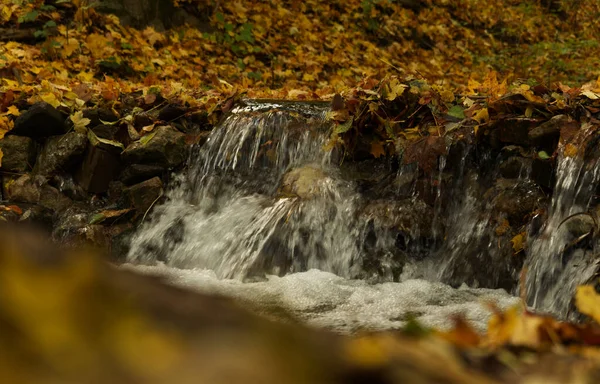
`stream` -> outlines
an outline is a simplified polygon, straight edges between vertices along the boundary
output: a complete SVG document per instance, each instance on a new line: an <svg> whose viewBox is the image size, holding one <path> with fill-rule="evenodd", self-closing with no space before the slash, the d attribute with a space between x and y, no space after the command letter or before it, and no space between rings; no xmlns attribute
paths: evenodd
<svg viewBox="0 0 600 384"><path fill-rule="evenodd" d="M451 161L442 155L423 193L415 166L400 164L381 171L386 176L373 181L375 170L353 170L340 152L330 149L331 129L329 104L292 102L247 101L238 106L212 131L206 144L192 153L187 170L173 181L165 203L157 207L134 236L125 267L146 274L162 275L170 283L206 293L214 293L234 298L259 312L278 317L279 310L306 324L343 333L400 328L412 317L429 327L450 328L453 316L461 315L482 331L490 314L486 302L504 309L519 303L517 283L523 262L529 269L526 282L529 307L561 317L569 317L573 288L591 279L597 269L589 248L577 248L565 256L565 248L573 239L559 224L573 214L589 208L600 174L597 160L584 162L560 155L550 209L539 229L526 224L528 251L519 262L510 249L499 247L497 224L513 217L497 213L498 198L481 187L487 183L503 194L517 194L537 206L544 196L530 179L531 169L525 166L511 182L499 181L499 163L489 154L480 155L477 170L468 163L474 149L463 145Z"/></svg>

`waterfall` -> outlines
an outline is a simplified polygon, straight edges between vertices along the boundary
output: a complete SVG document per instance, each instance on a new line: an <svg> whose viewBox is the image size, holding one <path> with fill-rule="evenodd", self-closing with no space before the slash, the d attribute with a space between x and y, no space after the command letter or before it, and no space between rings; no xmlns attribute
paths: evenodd
<svg viewBox="0 0 600 384"><path fill-rule="evenodd" d="M338 171L332 164L333 152L322 149L329 138L331 126L326 120L327 104L248 102L236 108L210 135L207 143L191 158L189 169L178 187L170 191L167 203L157 208L151 222L147 223L133 239L128 261L143 263L162 261L174 267L211 269L220 277L243 278L264 273L281 274L315 268L348 277L358 256L356 242L357 231L353 225L357 197L352 186L337 176Z"/></svg>
<svg viewBox="0 0 600 384"><path fill-rule="evenodd" d="M564 316L569 313L576 287L589 281L597 270L597 266L593 256L593 242L592 249L578 246L579 242L587 237L592 237L593 233L578 233L571 228L587 217L591 222L588 228L597 231L595 217L588 216L588 210L600 178L600 162L597 156L568 156L560 153L556 169L556 181L547 219L538 234L534 235L529 245L529 256L526 263L527 267L526 291L529 304L536 309ZM579 134L582 143L590 133L589 125L583 125ZM596 215L592 211L589 215Z"/></svg>

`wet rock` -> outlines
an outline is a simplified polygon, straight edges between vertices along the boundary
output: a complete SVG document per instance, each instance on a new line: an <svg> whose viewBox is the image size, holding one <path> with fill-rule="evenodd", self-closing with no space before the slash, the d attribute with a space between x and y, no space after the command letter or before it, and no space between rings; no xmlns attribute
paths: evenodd
<svg viewBox="0 0 600 384"><path fill-rule="evenodd" d="M558 139L560 135L561 128L570 123L570 118L566 115L556 115L549 120L531 129L528 133L529 138L532 142L537 143L543 140L550 138L554 138Z"/></svg>
<svg viewBox="0 0 600 384"><path fill-rule="evenodd" d="M133 125L137 130L141 130L144 127L152 125L154 123L155 119L150 113L146 112L142 112L135 115L133 121Z"/></svg>
<svg viewBox="0 0 600 384"><path fill-rule="evenodd" d="M33 171L34 173L44 175L50 175L65 172L69 172L73 165L79 162L84 153L87 146L87 137L84 133L76 132L71 132L62 136L55 136L48 139L39 156Z"/></svg>
<svg viewBox="0 0 600 384"><path fill-rule="evenodd" d="M56 188L62 193L71 199L79 201L85 200L88 196L85 190L77 183L75 181L72 175L68 174L62 174L53 176L50 182L52 186Z"/></svg>
<svg viewBox="0 0 600 384"><path fill-rule="evenodd" d="M165 122L170 122L180 118L184 116L189 109L179 104L169 104L160 110L158 117L159 119Z"/></svg>
<svg viewBox="0 0 600 384"><path fill-rule="evenodd" d="M502 143L510 143L512 144L528 146L530 142L529 135L529 130L539 124L539 120L530 118L510 118L497 122L492 128L492 133L493 139L497 140Z"/></svg>
<svg viewBox="0 0 600 384"><path fill-rule="evenodd" d="M55 188L47 184L47 179L41 176L31 176L27 174L15 180L7 186L7 199L11 201L38 204L54 211L62 211L67 207L71 205L73 201L62 194Z"/></svg>
<svg viewBox="0 0 600 384"><path fill-rule="evenodd" d="M163 194L163 185L159 177L155 177L151 179L132 186L127 189L127 193L133 206L135 207L137 215L144 215Z"/></svg>
<svg viewBox="0 0 600 384"><path fill-rule="evenodd" d="M587 213L583 213L572 216L564 221L563 225L571 235L572 237L577 238L584 235L588 234L595 233L598 229L597 223L592 215Z"/></svg>
<svg viewBox="0 0 600 384"><path fill-rule="evenodd" d="M531 178L539 185L546 188L552 188L554 185L554 161L551 159L541 159L537 158L532 160L532 167Z"/></svg>
<svg viewBox="0 0 600 384"><path fill-rule="evenodd" d="M144 136L139 140L129 145L122 154L123 161L130 164L149 164L162 166L168 168L172 168L178 166L185 160L186 154L185 135L169 126L162 126L156 128L151 132Z"/></svg>
<svg viewBox="0 0 600 384"><path fill-rule="evenodd" d="M284 175L282 185L280 191L285 195L294 195L304 199L310 199L325 192L326 184L330 180L327 174L321 169L316 166L310 165L309 165L293 169Z"/></svg>
<svg viewBox="0 0 600 384"><path fill-rule="evenodd" d="M136 164L131 164L124 169L119 176L119 180L123 182L126 185L132 185L154 177L161 176L165 171L164 167L156 165Z"/></svg>
<svg viewBox="0 0 600 384"><path fill-rule="evenodd" d="M433 223L434 214L433 209L422 200L410 198L398 201L380 200L371 201L363 208L359 215L361 221L367 222L372 221L376 228L387 229L394 229L402 233L411 238L433 238L434 235L443 232L437 227L440 223Z"/></svg>
<svg viewBox="0 0 600 384"><path fill-rule="evenodd" d="M52 233L52 238L64 246L77 248L84 246L90 246L102 249L108 249L108 238L105 229L102 225L89 224L89 214L84 209L76 208L72 208L64 211L58 218Z"/></svg>
<svg viewBox="0 0 600 384"><path fill-rule="evenodd" d="M111 140L115 140L115 136L116 134L119 130L119 126L115 125L101 124L102 125L95 126L92 130L97 137L103 139Z"/></svg>
<svg viewBox="0 0 600 384"><path fill-rule="evenodd" d="M0 150L2 151L3 155L1 163L1 169L4 171L22 173L31 170L35 163L37 150L35 142L30 137L11 135L3 138L0 142Z"/></svg>
<svg viewBox="0 0 600 384"><path fill-rule="evenodd" d="M11 134L30 137L34 139L39 139L57 135L61 135L67 133L68 127L65 122L65 117L51 105L44 102L40 102L33 105L16 119L14 128L9 132Z"/></svg>
<svg viewBox="0 0 600 384"><path fill-rule="evenodd" d="M524 224L528 216L536 210L541 207L545 196L538 186L534 183L530 181L519 181L503 179L498 179L494 187L487 192L484 197L492 199L491 203L493 211L505 213L507 218L512 225L519 224Z"/></svg>
<svg viewBox="0 0 600 384"><path fill-rule="evenodd" d="M111 109L103 108L88 108L83 111L83 117L90 119L89 127L96 127L105 124L104 122L108 122L112 123L117 121L119 118Z"/></svg>
<svg viewBox="0 0 600 384"><path fill-rule="evenodd" d="M512 179L516 179L524 175L528 174L532 166L532 159L529 159L518 156L512 156L502 162L499 167L499 172L503 178Z"/></svg>
<svg viewBox="0 0 600 384"><path fill-rule="evenodd" d="M110 183L115 177L120 166L120 154L124 148L119 142L102 139L97 137L91 130L88 134L90 143L84 159L76 175L76 179L81 186L87 191L93 193L102 193L107 191Z"/></svg>
<svg viewBox="0 0 600 384"><path fill-rule="evenodd" d="M130 223L126 223L118 226L113 226L109 229L110 243L110 256L112 261L121 263L126 261L127 256L129 252L130 246L131 238L135 233L135 227Z"/></svg>

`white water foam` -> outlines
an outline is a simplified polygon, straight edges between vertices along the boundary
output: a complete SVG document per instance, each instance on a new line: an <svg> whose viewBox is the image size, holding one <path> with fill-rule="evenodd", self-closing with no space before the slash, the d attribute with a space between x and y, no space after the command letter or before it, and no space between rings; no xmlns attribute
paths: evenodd
<svg viewBox="0 0 600 384"><path fill-rule="evenodd" d="M411 316L425 326L441 329L452 328L452 316L461 315L479 331L484 331L490 314L484 303L490 302L502 309L517 305L519 300L502 290L462 288L455 289L442 283L414 279L398 283L369 284L362 280L346 279L327 272L316 270L290 274L282 277L268 276L268 281L245 283L235 279L218 279L213 270L181 270L162 265L152 266L137 266L126 264L120 268L132 270L137 273L162 276L168 283L207 294L214 294L233 298L254 308L281 308L309 325L342 333L350 333L362 330L387 330L401 328Z"/></svg>

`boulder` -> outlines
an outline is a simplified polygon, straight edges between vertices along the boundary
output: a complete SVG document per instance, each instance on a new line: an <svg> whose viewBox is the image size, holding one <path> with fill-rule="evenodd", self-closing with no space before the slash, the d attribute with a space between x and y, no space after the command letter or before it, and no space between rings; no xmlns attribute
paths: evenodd
<svg viewBox="0 0 600 384"><path fill-rule="evenodd" d="M163 194L163 184L159 177L155 177L132 186L127 189L127 193L132 204L136 211L137 215L144 215Z"/></svg>
<svg viewBox="0 0 600 384"><path fill-rule="evenodd" d="M561 129L571 122L569 117L566 115L556 115L549 120L531 129L528 133L529 138L533 143L538 143L542 140L549 138L554 138L558 139L560 135Z"/></svg>
<svg viewBox="0 0 600 384"><path fill-rule="evenodd" d="M119 180L123 182L126 185L132 185L157 176L161 176L164 172L164 168L160 166L155 165L137 164L131 164L124 169L119 176Z"/></svg>
<svg viewBox="0 0 600 384"><path fill-rule="evenodd" d="M119 130L119 126L115 125L102 124L94 127L92 130L97 137L102 139L113 140L115 139L115 135Z"/></svg>
<svg viewBox="0 0 600 384"><path fill-rule="evenodd" d="M21 173L31 170L36 160L36 154L37 150L35 142L30 137L10 135L0 140L0 149L3 154L1 165L2 171Z"/></svg>
<svg viewBox="0 0 600 384"><path fill-rule="evenodd" d="M312 165L305 166L293 169L284 175L282 185L279 191L284 195L294 195L304 199L310 199L325 192L327 183L330 179L324 171L316 166Z"/></svg>
<svg viewBox="0 0 600 384"><path fill-rule="evenodd" d="M14 127L10 132L11 134L30 137L34 139L42 139L51 136L66 134L68 130L65 117L61 113L48 103L41 102L33 105L16 119Z"/></svg>
<svg viewBox="0 0 600 384"><path fill-rule="evenodd" d="M403 233L409 237L432 238L437 234L441 234L441 228L436 227L440 224L433 222L434 213L432 208L420 199L409 198L400 201L390 200L377 200L369 202L361 211L359 215L360 220L364 222L372 221L376 229L395 230Z"/></svg>
<svg viewBox="0 0 600 384"><path fill-rule="evenodd" d="M505 160L500 164L499 169L500 173L503 178L512 179L516 179L528 173L532 166L532 159L525 158L518 156L512 156Z"/></svg>
<svg viewBox="0 0 600 384"><path fill-rule="evenodd" d="M166 168L172 168L182 164L186 157L186 152L185 135L169 126L160 126L144 136L139 140L129 145L122 154L122 158L126 164L144 164L157 165Z"/></svg>
<svg viewBox="0 0 600 384"><path fill-rule="evenodd" d="M189 109L179 104L168 104L160 110L158 117L160 121L161 120L165 122L169 122L173 121L182 117L187 113L188 110Z"/></svg>
<svg viewBox="0 0 600 384"><path fill-rule="evenodd" d="M116 113L109 109L105 108L88 108L83 111L83 117L91 120L88 126L93 127L105 124L105 122L111 123L116 122L119 118Z"/></svg>
<svg viewBox="0 0 600 384"><path fill-rule="evenodd" d="M500 212L506 214L507 218L512 225L523 224L526 222L527 216L542 206L545 195L536 184L528 180L522 181L502 179L498 179L495 186L486 192L484 197L491 199L491 207L494 212Z"/></svg>
<svg viewBox="0 0 600 384"><path fill-rule="evenodd" d="M7 194L6 198L10 201L37 204L56 212L60 212L72 205L72 201L47 183L47 179L41 176L33 176L26 174L11 182L6 186Z"/></svg>
<svg viewBox="0 0 600 384"><path fill-rule="evenodd" d="M39 156L33 171L34 173L44 175L52 175L58 173L69 172L74 165L79 162L85 151L88 142L87 137L84 133L76 132L71 132L61 136L55 136L48 139Z"/></svg>
<svg viewBox="0 0 600 384"><path fill-rule="evenodd" d="M104 139L97 137L92 131L88 131L88 136L90 144L86 153L83 161L76 175L76 179L81 186L87 191L93 193L102 193L107 191L110 183L116 175L120 166L120 154L124 147L118 142Z"/></svg>

